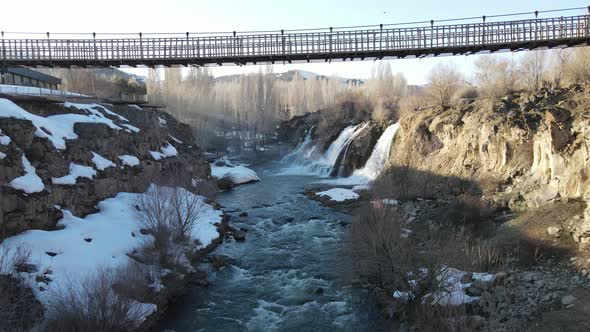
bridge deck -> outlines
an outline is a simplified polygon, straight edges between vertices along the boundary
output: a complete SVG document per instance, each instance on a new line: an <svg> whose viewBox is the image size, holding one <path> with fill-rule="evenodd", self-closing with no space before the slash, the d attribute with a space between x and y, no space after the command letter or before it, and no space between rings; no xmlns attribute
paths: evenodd
<svg viewBox="0 0 590 332"><path fill-rule="evenodd" d="M0 46L0 62L5 66L19 65L61 67L79 66L196 65L209 65L229 63L241 64L342 59L354 59L421 56L448 54L468 54L488 51L530 49L545 47L550 48L564 46L590 45L590 15L571 16L496 22L447 25L434 25L418 27L353 30L287 33L251 34L236 34L213 36L189 36L160 38L72 39L2 39Z"/></svg>

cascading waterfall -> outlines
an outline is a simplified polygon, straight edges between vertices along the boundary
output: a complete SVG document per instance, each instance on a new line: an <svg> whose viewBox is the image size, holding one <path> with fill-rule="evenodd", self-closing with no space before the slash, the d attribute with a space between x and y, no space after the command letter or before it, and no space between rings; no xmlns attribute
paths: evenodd
<svg viewBox="0 0 590 332"><path fill-rule="evenodd" d="M328 175L334 166L339 156L350 144L366 127L368 123L361 124L348 126L340 133L338 137L319 158L312 159L312 155L316 148L315 144L312 147L311 132L313 127L309 129L303 141L296 147L294 151L290 153L281 160L293 164L290 168L281 174L316 174L324 176Z"/></svg>
<svg viewBox="0 0 590 332"><path fill-rule="evenodd" d="M399 127L399 122L388 126L377 142L371 154L364 167L353 172L353 176L364 177L370 180L374 180L383 169L388 159L394 137Z"/></svg>
<svg viewBox="0 0 590 332"><path fill-rule="evenodd" d="M376 143L370 156L363 168L355 170L352 175L346 178L341 178L330 180L321 181L333 184L344 185L363 185L360 187L364 187L372 181L376 179L385 166L388 159L395 135L399 127L399 123L396 123L388 126Z"/></svg>
<svg viewBox="0 0 590 332"><path fill-rule="evenodd" d="M291 152L283 157L281 161L290 163L295 162L301 159L309 158L315 149L315 146L312 146L313 141L312 140L312 136L315 125L306 130L304 136L296 148Z"/></svg>

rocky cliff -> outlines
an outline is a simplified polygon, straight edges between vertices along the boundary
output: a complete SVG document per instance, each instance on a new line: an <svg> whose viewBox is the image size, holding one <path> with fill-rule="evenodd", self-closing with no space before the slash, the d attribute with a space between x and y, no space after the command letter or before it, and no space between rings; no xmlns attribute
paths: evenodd
<svg viewBox="0 0 590 332"><path fill-rule="evenodd" d="M96 203L119 192L144 192L151 182L171 183L188 188L199 180L210 177L209 164L202 158L200 149L194 143L190 128L164 112L141 108L135 105L117 106L105 104L50 103L45 101L12 101L0 98L0 238L13 235L28 229L53 229L61 216L60 208L64 208L79 216L94 212Z"/></svg>
<svg viewBox="0 0 590 332"><path fill-rule="evenodd" d="M538 207L562 198L568 199L589 197L590 119L590 86L577 86L566 89L543 90L534 94L522 92L510 95L493 105L477 101L466 101L455 107L446 109L433 108L410 114L400 120L400 128L395 137L390 156L390 166L397 168L402 167L418 171L422 174L433 174L441 178L452 178L467 179L476 183L486 199L497 206L516 210L533 207ZM454 191L452 183L425 184L420 182L420 186L432 186L429 193L448 194ZM580 242L587 227L578 225L572 232L577 234Z"/></svg>

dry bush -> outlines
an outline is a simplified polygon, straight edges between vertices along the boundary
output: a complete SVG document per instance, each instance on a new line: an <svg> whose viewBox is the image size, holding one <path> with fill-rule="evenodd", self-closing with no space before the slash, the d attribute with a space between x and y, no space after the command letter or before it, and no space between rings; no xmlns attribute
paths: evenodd
<svg viewBox="0 0 590 332"><path fill-rule="evenodd" d="M477 85L479 89L479 95L481 99L494 103L499 100L511 91L513 91L517 80L517 73L512 62L506 60L502 60L493 56L483 56L478 58L475 64L476 65L475 76Z"/></svg>
<svg viewBox="0 0 590 332"><path fill-rule="evenodd" d="M352 221L352 249L354 261L354 271L360 281L381 289L390 294L396 291L411 292L412 296L408 301L394 302L386 310L391 317L403 317L410 314L411 308L422 303L424 298L430 294L444 291L445 286L438 279L448 269L447 264L457 260L454 256L461 253L453 242L445 242L435 234L429 234L420 240L408 238L403 231L404 220L399 212L393 209L376 207L366 209Z"/></svg>
<svg viewBox="0 0 590 332"><path fill-rule="evenodd" d="M450 63L442 64L435 67L431 70L428 76L428 82L427 93L431 102L437 106L447 107L452 105L453 98L458 90L464 83L463 77L455 67Z"/></svg>
<svg viewBox="0 0 590 332"><path fill-rule="evenodd" d="M44 310L41 304L35 297L31 289L26 283L24 279L17 274L18 271L23 271L29 266L28 262L31 252L21 247L9 248L0 243L0 331L28 331L35 326L42 316Z"/></svg>
<svg viewBox="0 0 590 332"><path fill-rule="evenodd" d="M190 238L190 233L192 229L198 221L203 207L202 199L198 196L178 187L153 186L146 194L140 196L138 203L138 212L141 223L145 228L151 232L157 242L160 240L157 235L162 234L163 240L170 236L177 242L183 242Z"/></svg>
<svg viewBox="0 0 590 332"><path fill-rule="evenodd" d="M191 232L200 218L204 204L200 197L178 187L153 186L146 194L140 196L136 205L138 217L144 230L153 237L153 246L148 246L143 249L145 256L149 258L157 257L158 265L164 267L170 267L178 265L178 260L181 255L184 247L191 238Z"/></svg>
<svg viewBox="0 0 590 332"><path fill-rule="evenodd" d="M338 95L334 104L324 110L320 114L320 118L315 131L319 133L329 131L329 128L340 127L347 123L364 120L366 118L372 113L373 107L373 103L362 93L358 91L350 91L339 95Z"/></svg>
<svg viewBox="0 0 590 332"><path fill-rule="evenodd" d="M581 47L571 50L567 50L568 54L566 59L564 60L560 69L562 70L563 74L563 81L569 84L590 82L590 47Z"/></svg>
<svg viewBox="0 0 590 332"><path fill-rule="evenodd" d="M47 331L133 331L138 329L143 320L150 312L135 299L117 292L113 286L124 281L130 275L121 273L117 270L98 269L94 274L90 275L81 283L72 283L54 291L54 296L49 309L49 319Z"/></svg>
<svg viewBox="0 0 590 332"><path fill-rule="evenodd" d="M475 330L478 324L478 323L468 316L466 307L465 305L451 306L445 306L426 304L422 304L414 306L412 313L412 327L414 331L435 332L470 332Z"/></svg>

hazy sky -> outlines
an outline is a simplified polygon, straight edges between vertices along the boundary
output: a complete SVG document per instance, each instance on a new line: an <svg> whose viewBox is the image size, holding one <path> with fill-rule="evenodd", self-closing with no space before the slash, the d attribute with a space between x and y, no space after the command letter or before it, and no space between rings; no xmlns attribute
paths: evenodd
<svg viewBox="0 0 590 332"><path fill-rule="evenodd" d="M359 25L402 22L475 16L586 6L590 5L590 0L501 0L485 1L463 0L298 0L294 1L280 0L241 0L153 1L106 0L84 1L80 0L24 1L3 0L1 5L3 14L0 23L0 30L6 31L67 32L157 32L266 30ZM394 72L403 72L412 84L423 83L430 68L441 61L453 61L462 71L469 72L476 56L456 56L439 58L390 60ZM326 75L336 75L352 78L367 78L374 61L356 61L341 63L322 63L283 65L275 65L276 72L292 69L303 69ZM219 75L257 71L258 66L224 66L213 68L213 75ZM582 12L567 12L563 15L586 13ZM138 69L139 74L146 71Z"/></svg>

